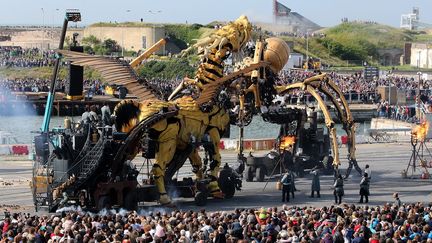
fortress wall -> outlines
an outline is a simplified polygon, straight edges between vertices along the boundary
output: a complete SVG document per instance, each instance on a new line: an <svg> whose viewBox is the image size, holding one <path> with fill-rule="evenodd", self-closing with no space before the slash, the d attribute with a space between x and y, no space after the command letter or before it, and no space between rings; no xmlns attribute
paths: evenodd
<svg viewBox="0 0 432 243"><path fill-rule="evenodd" d="M165 37L165 28L157 26L153 27L98 27L76 28L69 28L66 34L66 38L71 40L74 33L78 33L78 40L79 42L85 37L92 35L103 41L109 38L114 40L121 46L123 42L125 50L130 50L137 51L145 49L149 47L159 40ZM58 48L61 32L61 28L50 28L48 27L44 28L12 29L0 29L0 35L12 36L10 41L1 41L0 46L21 46L25 48L35 48L54 49ZM157 54L161 54L165 51L163 47Z"/></svg>

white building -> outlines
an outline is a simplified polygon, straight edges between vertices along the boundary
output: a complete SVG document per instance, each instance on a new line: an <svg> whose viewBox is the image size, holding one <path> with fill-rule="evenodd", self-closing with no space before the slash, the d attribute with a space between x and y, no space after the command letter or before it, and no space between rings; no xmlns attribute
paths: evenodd
<svg viewBox="0 0 432 243"><path fill-rule="evenodd" d="M419 68L432 68L432 44L430 43L412 43L411 50L411 66Z"/></svg>
<svg viewBox="0 0 432 243"><path fill-rule="evenodd" d="M299 53L290 53L288 61L285 65L283 69L286 70L288 70L294 68L302 68L303 64L303 54Z"/></svg>

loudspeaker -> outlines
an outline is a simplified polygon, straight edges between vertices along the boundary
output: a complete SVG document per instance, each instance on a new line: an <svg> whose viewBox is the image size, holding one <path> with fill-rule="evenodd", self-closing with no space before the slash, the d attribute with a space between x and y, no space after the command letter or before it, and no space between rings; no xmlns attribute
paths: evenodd
<svg viewBox="0 0 432 243"><path fill-rule="evenodd" d="M83 67L74 65L70 64L68 64L69 74L65 89L65 94L72 97L77 96L82 96L83 92ZM83 46L71 46L69 50L79 52L83 53Z"/></svg>

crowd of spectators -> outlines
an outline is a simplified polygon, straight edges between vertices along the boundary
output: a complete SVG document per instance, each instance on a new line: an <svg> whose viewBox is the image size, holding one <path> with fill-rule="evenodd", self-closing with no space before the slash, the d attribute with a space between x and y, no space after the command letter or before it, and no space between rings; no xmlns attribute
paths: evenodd
<svg viewBox="0 0 432 243"><path fill-rule="evenodd" d="M15 213L8 215L0 224L2 242L187 242L315 242L374 242L432 242L432 218L431 204L427 205L420 203L402 204L396 195L394 204L387 203L381 206L360 206L344 204L336 206L315 207L307 206L289 206L255 209L236 209L231 212L208 212L204 209L197 211L188 211L174 210L170 212L164 211L130 211L108 211L104 210L97 214L80 211L64 211L60 214L55 214L48 216L39 216L22 213Z"/></svg>
<svg viewBox="0 0 432 243"><path fill-rule="evenodd" d="M0 90L4 91L15 92L48 92L50 86L51 80L47 79L41 79L37 78L33 79L29 78L25 78L23 79L0 79ZM87 79L83 81L83 85L84 89L90 90L93 94L102 95L104 94L104 86L100 80L87 80ZM64 92L67 84L67 80L61 79L62 80L57 80L56 85L56 90L59 91Z"/></svg>
<svg viewBox="0 0 432 243"><path fill-rule="evenodd" d="M422 95L429 98L432 94L431 90L432 86L432 79L422 80L419 87L418 77L398 75L387 75L381 78L374 78L371 80L366 80L361 72L350 74L339 74L331 71L329 74L331 78L345 95L353 94L359 97L362 102L379 104L378 103L382 102L380 95L377 92L377 87L382 86L388 87L389 85L399 90L406 90L406 99L415 99L416 91L419 88ZM276 84L279 85L285 85L302 81L307 78L314 76L317 73L300 70L293 70L289 71L282 71Z"/></svg>
<svg viewBox="0 0 432 243"><path fill-rule="evenodd" d="M378 107L377 111L378 113L378 117L382 117L390 119L402 121L415 123L419 120L416 116L416 105L390 105L388 101L382 101L378 103ZM428 105L425 106L428 107Z"/></svg>
<svg viewBox="0 0 432 243"><path fill-rule="evenodd" d="M25 48L14 46L8 47L10 46L0 46L0 67L34 67L53 66L55 62L55 53L53 50L43 51L37 48Z"/></svg>
<svg viewBox="0 0 432 243"><path fill-rule="evenodd" d="M152 88L160 93L163 98L167 99L174 89L180 84L181 80L181 79L172 80L157 78L152 78L154 79L150 79L146 80Z"/></svg>

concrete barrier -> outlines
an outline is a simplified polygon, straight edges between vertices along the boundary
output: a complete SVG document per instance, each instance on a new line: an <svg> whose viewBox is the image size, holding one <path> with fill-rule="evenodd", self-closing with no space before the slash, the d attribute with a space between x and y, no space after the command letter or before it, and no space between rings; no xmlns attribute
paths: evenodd
<svg viewBox="0 0 432 243"><path fill-rule="evenodd" d="M10 147L9 145L0 145L0 155L9 155L11 154Z"/></svg>
<svg viewBox="0 0 432 243"><path fill-rule="evenodd" d="M25 144L3 144L1 145L0 146L0 155L28 155L30 150L30 146Z"/></svg>
<svg viewBox="0 0 432 243"><path fill-rule="evenodd" d="M270 150L274 148L276 142L275 139L245 139L243 142L243 149L246 150ZM238 140L236 139L222 139L219 147L220 149L231 150L238 150L239 146Z"/></svg>
<svg viewBox="0 0 432 243"><path fill-rule="evenodd" d="M255 150L253 151L262 150L269 150L274 149L274 148L276 144L276 140L274 139L268 138L270 139L245 139L243 142L243 149L246 150ZM219 149L224 150L238 150L239 146L238 140L236 139L222 139L219 145ZM356 144L360 144L367 143L369 142L366 135L356 135ZM342 135L337 137L339 143L346 145L348 141L348 137L346 135Z"/></svg>

